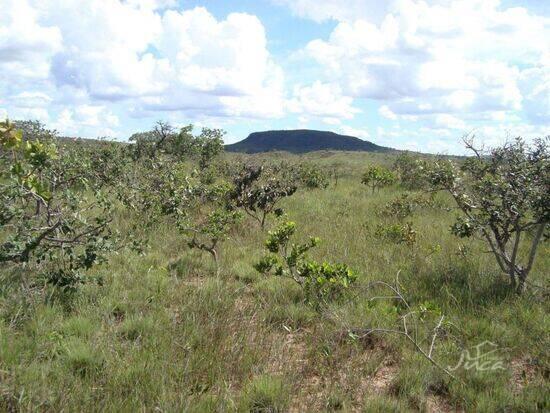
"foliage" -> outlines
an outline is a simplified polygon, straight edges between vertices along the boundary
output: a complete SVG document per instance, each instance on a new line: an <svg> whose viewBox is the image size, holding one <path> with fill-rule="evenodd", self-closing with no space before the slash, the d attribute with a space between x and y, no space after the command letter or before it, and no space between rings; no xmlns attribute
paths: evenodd
<svg viewBox="0 0 550 413"><path fill-rule="evenodd" d="M18 266L33 266L48 283L71 292L84 280L83 272L104 259L105 254L113 250L112 235L110 228L112 205L102 191L89 183L85 176L72 173L71 169L65 171L66 153L61 151L52 143L44 143L38 140L22 140L22 134L8 121L0 123L0 140L6 158L2 160L0 192L0 221L3 237L0 247L0 262ZM30 287L28 279L23 275L22 280L26 287Z"/></svg>
<svg viewBox="0 0 550 413"><path fill-rule="evenodd" d="M399 223L388 225L378 224L375 231L375 236L379 238L386 239L397 244L406 244L412 247L416 242L416 232L413 228L411 223L400 224Z"/></svg>
<svg viewBox="0 0 550 413"><path fill-rule="evenodd" d="M501 269L509 276L511 284L520 293L524 288L527 277L533 266L537 250L550 220L550 166L548 150L549 137L537 140L531 148L520 138L485 153L473 146L472 140L465 139L465 145L476 155L467 160L459 167L451 161L442 160L426 165L426 171L432 190L444 190L451 194L462 214L452 226L452 231L456 236L465 237L478 236L487 242ZM520 257L520 246L522 238L531 237L528 252L523 262Z"/></svg>
<svg viewBox="0 0 550 413"><path fill-rule="evenodd" d="M217 156L222 153L224 149L223 138L225 132L219 129L202 128L201 134L196 137L194 141L194 151L196 154L200 168L207 168Z"/></svg>
<svg viewBox="0 0 550 413"><path fill-rule="evenodd" d="M167 123L159 121L151 131L136 133L130 137L130 141L135 142L134 147L134 159L148 158L152 159L158 156L160 152L171 156L179 160L186 159L193 159L197 160L200 168L203 169L209 166L215 158L223 152L223 138L224 132L219 129L202 128L201 133L196 136L192 134L193 126L189 125L182 127L177 133L175 128Z"/></svg>
<svg viewBox="0 0 550 413"><path fill-rule="evenodd" d="M327 188L329 184L329 174L324 170L320 167L312 163L303 163L297 166L297 173L299 182L307 189L314 189L318 188L323 189Z"/></svg>
<svg viewBox="0 0 550 413"><path fill-rule="evenodd" d="M162 150L169 146L170 144L175 138L177 136L174 127L167 123L166 122L158 121L153 129L149 131L135 133L128 139L132 142L136 142L133 146L133 156L135 159L148 158L153 158Z"/></svg>
<svg viewBox="0 0 550 413"><path fill-rule="evenodd" d="M37 120L19 120L13 122L14 127L21 132L21 136L23 141L29 141L38 140L38 141L51 143L58 138L56 131L47 129L44 124Z"/></svg>
<svg viewBox="0 0 550 413"><path fill-rule="evenodd" d="M436 339L452 327L452 323L444 323L444 318L439 307L432 302L428 301L412 306L405 298L401 289L398 272L396 277L395 286L383 281L375 281L369 284L368 288L382 287L390 291L390 295L382 295L371 298L371 302L375 300L397 300L397 305L391 308L395 309L395 313L399 315L399 327L368 328L363 330L357 329L350 332L353 336L358 338L358 332L364 338L372 334L393 334L404 337L414 346L415 350L433 365L453 379L458 380L450 371L434 359L434 354Z"/></svg>
<svg viewBox="0 0 550 413"><path fill-rule="evenodd" d="M125 184L119 195L122 202L142 217L142 225L150 227L161 220L166 219L173 223L186 238L189 247L205 251L211 254L217 265L219 256L219 244L227 239L229 231L241 220L241 213L232 206L230 196L231 192L228 184L222 181L218 182L215 177L205 180L203 171L189 173L187 166L184 162L161 160L147 160L140 165L140 170L134 175L129 176L129 182Z"/></svg>
<svg viewBox="0 0 550 413"><path fill-rule="evenodd" d="M320 243L320 239L311 237L307 243L290 243L296 232L296 223L290 221L281 223L275 230L270 231L265 244L269 253L262 258L254 267L261 274L273 273L278 276L291 278L303 288L309 303L317 307L324 302L339 298L356 281L357 275L345 264L331 264L327 262L319 263L308 258L306 253Z"/></svg>
<svg viewBox="0 0 550 413"><path fill-rule="evenodd" d="M276 208L277 204L284 198L291 196L296 192L297 187L291 178L285 172L285 167L275 165L265 166L249 164L240 166L233 178L233 189L230 195L232 202L260 224L261 228L264 228L267 216L271 214L281 215L283 211L279 208Z"/></svg>
<svg viewBox="0 0 550 413"><path fill-rule="evenodd" d="M203 204L197 203L194 215L180 216L178 225L182 232L188 235L189 239L188 244L189 248L196 248L211 253L218 267L218 244L228 238L230 230L239 223L242 218L240 211L234 210L229 210L226 204L224 204L224 195L222 192L215 201L214 204L218 204L205 213L200 210Z"/></svg>
<svg viewBox="0 0 550 413"><path fill-rule="evenodd" d="M402 220L413 215L413 213L419 209L433 206L434 202L433 198L428 198L421 194L405 193L386 204L383 210L383 215L394 217L400 220Z"/></svg>
<svg viewBox="0 0 550 413"><path fill-rule="evenodd" d="M408 152L404 152L399 154L393 164L393 169L399 180L401 186L408 190L414 190L423 189L427 183L421 167L422 162L419 158L412 155Z"/></svg>
<svg viewBox="0 0 550 413"><path fill-rule="evenodd" d="M404 411L438 408L450 411L548 411L547 380L548 353L546 340L548 315L546 289L533 287L529 294L518 297L491 276L497 267L492 256L484 255L485 245L477 239L458 240L448 230L454 215L430 208L413 214L417 237L414 257L404 245L366 236L360 222L373 229L379 224L394 220L376 212L405 191L398 185L389 188L379 197L365 197L359 182L365 163L391 165L395 153L320 153L307 155L308 162L339 173L339 183L328 191L304 191L277 204L296 217L299 227L290 242L308 242L299 235L313 233L327 241L307 253L316 260L342 261L363 272L348 290L350 299L333 301L320 313L305 301L305 290L292 279L258 274L250 265L265 252L262 232L249 221L228 232L229 239L219 244L223 265L229 268L213 278L205 265L212 258L187 249L188 235L180 232L173 215L161 212L149 224L149 213L140 198L167 212L180 207L178 193L188 197L182 187L232 186L232 174L239 158L251 163L298 163L294 155L277 153L249 155L226 154L201 171L195 158L180 159L160 150L153 159L132 160L133 144L113 143L121 153L121 177L110 182L88 177L116 205L111 225L123 233L148 234L149 246L146 255L119 253L108 262L84 274L102 278L102 285L90 283L82 287L72 307L42 300L41 290L21 288L20 274L35 281L43 270L35 264L0 264L0 411L92 411L100 408L115 411L224 411L266 409L323 411L327 410ZM486 341L496 344L494 355L506 369L490 371L453 370L458 382L426 360L414 343L442 367L456 366L465 350L475 357L476 345ZM74 150L74 161L66 161L68 179L79 169L77 156L101 148L110 151L105 141L55 139L58 156L50 165L57 168L68 152ZM538 256L528 279L535 285L545 285L550 259L549 244L540 242ZM368 292L367 287L374 280L391 280L400 269L400 282L395 284L412 310L389 289ZM140 188L154 192L130 198L136 209L127 208L117 200ZM365 377L384 378L376 386L383 398L364 391ZM264 373L284 382L284 388L274 384L255 385ZM210 196L205 196L198 219L215 209ZM441 252L423 260L421 252L440 246ZM381 328L397 331L393 334L372 331ZM71 189L85 191L79 181ZM467 249L457 254L458 241ZM446 193L435 199L450 200ZM170 271L173 261L178 267Z"/></svg>
<svg viewBox="0 0 550 413"><path fill-rule="evenodd" d="M361 179L361 183L371 188L374 194L375 189L379 190L381 188L386 187L392 185L395 181L395 175L391 171L384 167L375 165L367 168Z"/></svg>

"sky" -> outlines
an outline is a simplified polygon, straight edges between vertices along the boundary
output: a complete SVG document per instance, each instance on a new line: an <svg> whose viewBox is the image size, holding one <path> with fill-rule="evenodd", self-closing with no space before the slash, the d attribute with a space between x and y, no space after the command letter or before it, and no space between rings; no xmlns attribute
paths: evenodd
<svg viewBox="0 0 550 413"><path fill-rule="evenodd" d="M239 141L253 131L304 128L326 130L351 135L390 147L436 153L463 154L460 137L473 132L481 143L491 147L517 135L530 139L550 135L550 0L199 0L0 0L0 116L12 119L38 119L64 136L105 137L124 141L135 132L150 129L158 119L180 126L191 124L225 129L227 143Z"/></svg>

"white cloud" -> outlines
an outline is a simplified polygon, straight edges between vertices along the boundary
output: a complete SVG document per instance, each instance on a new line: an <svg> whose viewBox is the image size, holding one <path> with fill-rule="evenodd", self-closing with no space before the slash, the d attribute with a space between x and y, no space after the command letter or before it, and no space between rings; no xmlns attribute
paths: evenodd
<svg viewBox="0 0 550 413"><path fill-rule="evenodd" d="M525 7L506 8L497 0L271 0L289 8L294 15L320 22L332 20L334 28L327 38L312 38L301 51L289 51L301 70L286 77L281 65L288 64L283 51L275 58L267 47L282 39L268 39L263 23L255 16L241 12L218 17L203 7L184 9L178 0L4 0L0 17L0 113L16 117L34 117L54 123L64 134L116 134L126 116L132 123L143 117L166 118L176 123L187 120L226 125L245 120L281 118L289 113L296 114L301 125L321 123L354 136L369 137L366 130L349 128L344 121L363 117L358 105L374 98L378 113L368 114L371 131L376 130L376 115L412 129L380 129L381 139L410 145L410 140L432 140L432 148L484 123L487 134L503 134L504 127L532 137L550 124L550 17L536 16Z"/></svg>
<svg viewBox="0 0 550 413"><path fill-rule="evenodd" d="M398 119L397 118L397 115L386 105L384 105L379 108L378 113L383 117L387 119L394 120Z"/></svg>
<svg viewBox="0 0 550 413"><path fill-rule="evenodd" d="M353 106L353 100L351 97L343 96L341 88L337 84L322 83L318 81L309 86L295 86L293 93L293 98L288 101L287 105L290 111L294 113L304 113L311 116L347 119L351 119L361 111Z"/></svg>
<svg viewBox="0 0 550 413"><path fill-rule="evenodd" d="M354 128L346 125L342 125L340 128L340 133L344 134L345 135L357 137L362 139L366 139L370 138L370 134L367 130Z"/></svg>
<svg viewBox="0 0 550 413"><path fill-rule="evenodd" d="M447 114L439 114L435 116L435 125L438 127L448 129L455 129L464 130L466 126L464 122L460 119L454 116Z"/></svg>
<svg viewBox="0 0 550 413"><path fill-rule="evenodd" d="M178 4L176 0L126 0L126 3L134 6L141 7L141 8L154 10L159 9L174 7Z"/></svg>
<svg viewBox="0 0 550 413"><path fill-rule="evenodd" d="M11 96L6 100L14 104L18 107L23 108L29 108L44 107L52 102L52 98L45 93L38 91L34 92L28 91L24 91L17 94Z"/></svg>
<svg viewBox="0 0 550 413"><path fill-rule="evenodd" d="M316 20L332 18L339 22L327 40L315 39L306 46L305 53L323 67L325 76L341 85L344 95L384 101L378 114L390 119L400 116L425 116L433 114L448 114L458 118L465 118L475 113L490 118L498 119L507 111L524 111L535 121L548 121L548 68L543 62L549 60L550 19L530 14L523 8L501 8L498 0L461 0L427 1L399 0L385 2L378 10L385 16L372 18L368 14L374 3L368 0L357 1L343 7L347 13L337 11L338 2L329 0L313 1L303 0L287 4L296 14ZM518 64L537 67L519 71Z"/></svg>
<svg viewBox="0 0 550 413"><path fill-rule="evenodd" d="M157 107L161 109L187 108L198 100L204 100L206 104L199 109L217 111L226 116L274 117L281 116L284 102L284 77L282 71L274 62L267 49L267 41L263 24L254 16L243 13L234 13L229 15L226 20L218 21L204 8L197 8L183 12L169 11L164 14L162 21L164 30L156 45L161 54L169 60L173 81L167 92L157 101L148 104L149 109Z"/></svg>
<svg viewBox="0 0 550 413"><path fill-rule="evenodd" d="M346 0L345 3L341 0L274 0L276 3L288 6L294 14L298 16L312 19L318 22L322 22L329 19L340 20L346 20L355 19L359 17L368 18L375 20L380 18L385 15L388 10L389 2L377 0Z"/></svg>
<svg viewBox="0 0 550 413"><path fill-rule="evenodd" d="M158 111L177 111L188 117L220 116L266 118L281 116L284 109L284 75L268 51L264 27L257 17L244 13L233 13L219 21L203 7L179 11L171 8L178 4L172 0L104 0L100 1L78 0L9 0L8 11L0 16L0 68L14 72L7 78L18 79L19 85L0 81L0 93L16 97L36 85L35 79L41 79L40 91L51 98L49 104L62 106L66 104L93 105L97 102L113 103L127 101L126 106L135 114L152 114ZM21 98L8 101L12 107L30 103L28 97L25 104Z"/></svg>
<svg viewBox="0 0 550 413"><path fill-rule="evenodd" d="M2 11L0 15L0 69L3 75L3 81L7 83L16 82L21 78L30 78L34 80L47 78L49 74L49 61L54 54L62 49L62 34L58 27L50 24L42 24L38 22L39 16L37 11L24 0L5 0L2 5ZM0 85L4 82L0 81Z"/></svg>
<svg viewBox="0 0 550 413"><path fill-rule="evenodd" d="M66 108L61 111L57 117L51 124L52 128L58 130L61 135L70 136L79 136L91 138L103 136L114 137L118 137L118 133L114 130L119 124L119 118L104 106L82 105L74 108Z"/></svg>
<svg viewBox="0 0 550 413"><path fill-rule="evenodd" d="M343 122L340 119L332 117L326 117L321 119L324 124L335 126L333 125L339 125Z"/></svg>
<svg viewBox="0 0 550 413"><path fill-rule="evenodd" d="M46 108L20 107L12 110L0 109L0 112L5 112L6 116L3 116L14 120L27 119L39 120L44 123L50 122L50 118L49 113Z"/></svg>
<svg viewBox="0 0 550 413"><path fill-rule="evenodd" d="M525 100L524 105L525 109L530 121L539 124L543 124L550 125L550 64L546 64L548 65L527 69L521 72L519 84Z"/></svg>

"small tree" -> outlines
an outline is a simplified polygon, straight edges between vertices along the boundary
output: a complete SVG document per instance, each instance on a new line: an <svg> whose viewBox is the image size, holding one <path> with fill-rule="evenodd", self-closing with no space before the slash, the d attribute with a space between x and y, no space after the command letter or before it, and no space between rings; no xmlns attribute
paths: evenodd
<svg viewBox="0 0 550 413"><path fill-rule="evenodd" d="M428 198L423 194L418 194L404 193L386 204L382 211L381 210L379 215L397 218L400 222L401 221L408 217L412 216L417 210L427 207L433 207L435 204L432 194L432 198Z"/></svg>
<svg viewBox="0 0 550 413"><path fill-rule="evenodd" d="M54 130L50 130L46 128L44 124L37 120L17 120L12 122L16 129L21 132L21 136L23 141L27 141L38 140L42 142L47 142L51 143L53 141L57 138L57 132Z"/></svg>
<svg viewBox="0 0 550 413"><path fill-rule="evenodd" d="M193 125L189 125L180 129L179 133L175 134L169 142L167 152L175 156L179 159L184 158L190 158L197 161L200 169L204 169L211 165L212 161L222 153L224 149L223 137L225 133L222 129L202 128L200 135L193 135Z"/></svg>
<svg viewBox="0 0 550 413"><path fill-rule="evenodd" d="M0 122L0 146L4 155L0 163L0 226L2 230L2 238L0 242L0 264L36 269L50 284L65 290L74 290L83 279L82 271L90 268L102 259L105 253L113 249L110 226L112 206L107 197L97 188L91 185L84 175L76 173L80 168L62 168L66 159L52 142L44 143L33 138L28 132L25 142L21 133L9 122ZM22 273L22 284L29 288L28 270ZM50 131L53 140L55 133Z"/></svg>
<svg viewBox="0 0 550 413"><path fill-rule="evenodd" d="M421 189L425 187L425 178L420 167L422 162L419 158L412 155L408 152L402 152L396 159L393 165L393 169L400 182L400 185L406 189L410 190Z"/></svg>
<svg viewBox="0 0 550 413"><path fill-rule="evenodd" d="M230 230L241 220L241 213L230 203L230 185L224 182L208 183L202 182L200 174L189 175L187 165L183 162L165 160L142 164L136 177L129 175L129 181L124 185L119 195L122 202L129 208L137 213L143 226L151 226L160 220L165 220L173 224L185 238L189 247L210 253L219 273L219 249L222 242L228 238Z"/></svg>
<svg viewBox="0 0 550 413"><path fill-rule="evenodd" d="M290 243L296 231L296 224L292 222L283 222L274 231L270 231L266 243L266 247L269 252L254 267L259 273L266 274L272 272L278 276L287 277L293 280L303 288L309 303L317 307L323 302L340 297L356 280L356 275L346 264L331 264L327 262L319 263L308 258L306 253L320 243L320 239L311 237L307 243Z"/></svg>
<svg viewBox="0 0 550 413"><path fill-rule="evenodd" d="M229 230L238 223L241 217L238 211L229 211L220 207L211 212L204 217L197 221L182 225L181 227L183 232L189 235L188 247L197 249L208 252L214 260L217 272L219 272L219 258L218 247L219 243L227 239Z"/></svg>
<svg viewBox="0 0 550 413"><path fill-rule="evenodd" d="M224 146L223 137L225 133L222 129L217 129L203 128L200 135L196 137L196 149L198 157L199 167L203 169L207 168L212 162L217 157L224 151Z"/></svg>
<svg viewBox="0 0 550 413"><path fill-rule="evenodd" d="M240 211L232 209L228 199L229 189L225 184L217 185L189 184L183 189L183 193L179 193L180 200L178 207L174 209L172 214L175 218L181 232L187 236L189 247L207 252L211 255L216 265L216 270L219 274L219 244L228 239L230 231L241 221L243 215Z"/></svg>
<svg viewBox="0 0 550 413"><path fill-rule="evenodd" d="M371 188L374 194L375 189L379 190L380 188L385 187L392 185L395 181L395 175L391 171L386 168L379 166L370 166L363 175L362 178L361 183Z"/></svg>
<svg viewBox="0 0 550 413"><path fill-rule="evenodd" d="M548 148L549 137L537 140L531 148L520 138L492 150L486 153L474 147L472 139L464 139L467 148L475 155L465 161L460 168L451 161L440 160L424 166L429 183L434 190L444 190L450 193L463 215L459 217L452 227L452 231L456 236L465 237L478 236L487 242L499 266L510 277L510 284L520 292L525 288L525 283L534 263L538 248L550 220L550 166ZM531 235L526 255L522 261L520 250L522 240Z"/></svg>
<svg viewBox="0 0 550 413"><path fill-rule="evenodd" d="M377 226L374 235L378 238L384 239L388 240L397 244L405 244L412 248L416 242L416 232L413 228L411 222L403 224L398 223L389 225L379 224Z"/></svg>
<svg viewBox="0 0 550 413"><path fill-rule="evenodd" d="M258 222L263 230L265 225L266 219L269 214L281 214L281 211L275 207L279 201L294 194L297 188L293 180L284 174L281 168L273 166L268 167L255 165L243 165L233 178L234 187L231 196L232 200L236 206L243 209L245 213Z"/></svg>
<svg viewBox="0 0 550 413"><path fill-rule="evenodd" d="M133 146L133 154L135 159L145 158L156 159L161 152L177 160L186 159L192 159L197 160L200 168L203 169L209 166L213 159L223 152L223 137L225 132L219 129L203 128L198 136L193 135L193 125L188 125L183 127L178 131L168 123L159 121L152 130L145 132L140 132L135 134L130 137L130 141L136 142Z"/></svg>
<svg viewBox="0 0 550 413"><path fill-rule="evenodd" d="M319 166L311 163L305 163L297 165L296 169L297 181L307 189L326 189L329 184L329 174L323 169Z"/></svg>
<svg viewBox="0 0 550 413"><path fill-rule="evenodd" d="M158 152L166 149L174 139L176 135L175 129L168 122L158 121L152 130L144 132L139 132L132 135L129 140L135 143L133 147L134 151L133 155L137 160L144 157L149 158L154 158L158 153Z"/></svg>

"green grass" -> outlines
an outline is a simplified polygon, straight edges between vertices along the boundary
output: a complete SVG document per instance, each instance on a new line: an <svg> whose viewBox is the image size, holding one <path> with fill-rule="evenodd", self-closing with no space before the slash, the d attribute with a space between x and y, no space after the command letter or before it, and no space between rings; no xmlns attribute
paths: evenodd
<svg viewBox="0 0 550 413"><path fill-rule="evenodd" d="M282 379L270 376L259 376L244 386L241 404L239 410L244 412L259 413L281 413L287 411L289 400L289 394Z"/></svg>
<svg viewBox="0 0 550 413"><path fill-rule="evenodd" d="M245 411L279 412L288 411L362 411L367 412L438 411L434 406L471 411L548 411L549 334L548 299L542 292L532 290L519 297L503 286L506 280L481 242L455 239L448 231L455 214L442 208L423 208L410 220L418 235L414 248L375 237L376 225L393 222L380 214L386 203L404 192L396 186L372 194L359 183L361 173L368 163L391 164L391 155L321 153L304 155L305 159L339 170L339 181L325 190L300 191L283 203L289 218L297 223L299 239L318 235L323 242L311 252L312 258L347 263L359 273L358 283L349 297L317 312L305 302L301 289L293 281L257 274L251 266L262 254L266 236L253 221L246 221L221 247L219 277L209 255L192 252L170 222L159 225L152 234L151 247L143 257L127 251L112 256L109 262L91 270L91 275L103 278L103 284L90 283L65 302L47 299L41 295L25 295L17 286L16 275L0 269L0 411ZM419 355L408 342L393 334L360 339L346 334L347 329L397 325L394 301L371 301L366 285L375 279L393 283L398 273L404 296L413 307L426 302L440 309L449 323L435 346L435 358L443 365L455 365L462 351L487 340L497 344L504 370L481 372L461 369L456 372L462 382L453 381ZM548 243L541 248L530 281L543 285L547 284L550 252ZM298 160L297 156L274 154L259 156ZM132 217L124 212L119 219L121 228ZM450 207L450 201L441 196L439 202Z"/></svg>

